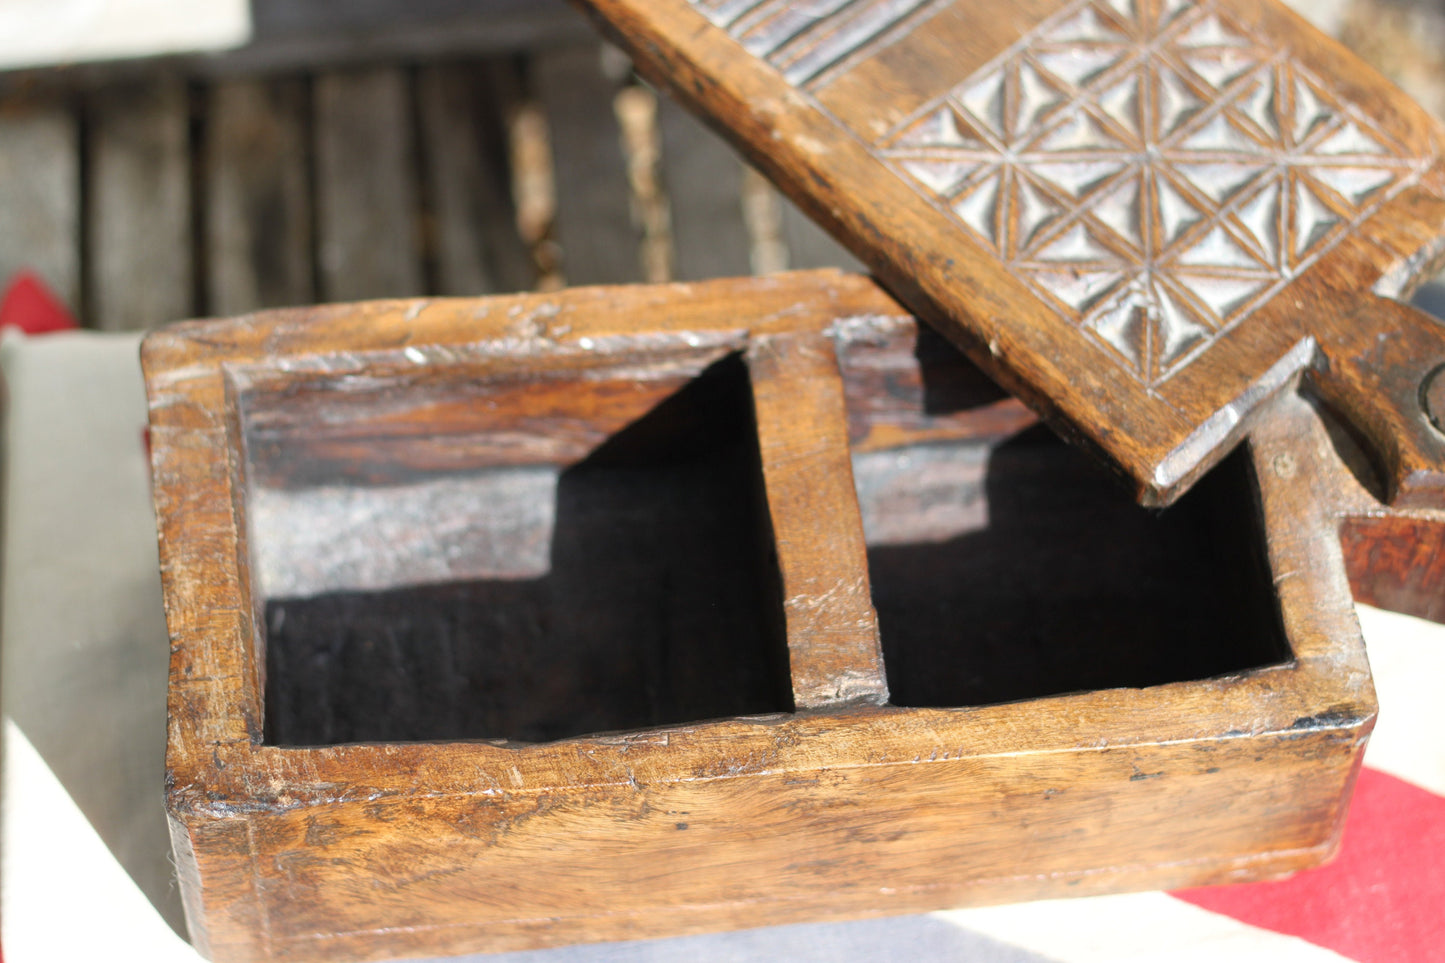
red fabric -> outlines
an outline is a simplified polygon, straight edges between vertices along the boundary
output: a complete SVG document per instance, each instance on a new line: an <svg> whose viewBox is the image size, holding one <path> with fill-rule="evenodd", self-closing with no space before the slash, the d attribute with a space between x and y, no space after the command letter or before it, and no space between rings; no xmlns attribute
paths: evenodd
<svg viewBox="0 0 1445 963"><path fill-rule="evenodd" d="M1255 926L1298 937L1363 963L1403 963L1445 959L1445 798L1379 771L1364 768L1359 776L1338 858L1326 866L1279 881L1181 891L1173 896Z"/></svg>
<svg viewBox="0 0 1445 963"><path fill-rule="evenodd" d="M67 309L36 274L23 270L14 277L0 302L0 327L15 326L30 335L76 328L77 324Z"/></svg>

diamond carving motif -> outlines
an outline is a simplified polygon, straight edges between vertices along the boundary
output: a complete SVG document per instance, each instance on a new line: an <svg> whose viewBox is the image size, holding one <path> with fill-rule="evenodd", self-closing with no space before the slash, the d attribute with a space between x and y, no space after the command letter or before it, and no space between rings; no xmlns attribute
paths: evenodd
<svg viewBox="0 0 1445 963"><path fill-rule="evenodd" d="M1145 384L1161 384L1265 303L1391 197L1418 178L1426 162L1411 156L1367 117L1282 51L1271 48L1207 3L1178 0L1079 0L1023 38L1011 50L918 111L874 146L886 163L969 230L1026 283Z"/></svg>

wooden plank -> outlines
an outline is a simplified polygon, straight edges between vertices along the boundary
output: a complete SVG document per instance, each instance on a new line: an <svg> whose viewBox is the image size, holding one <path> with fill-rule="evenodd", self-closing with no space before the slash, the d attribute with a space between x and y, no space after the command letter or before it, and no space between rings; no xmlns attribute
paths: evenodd
<svg viewBox="0 0 1445 963"><path fill-rule="evenodd" d="M591 45L545 51L535 59L536 90L548 118L553 150L556 192L556 236L562 250L562 269L569 285L642 281L643 277L640 253L642 233L630 214L630 190L619 127L613 104L617 86L602 70L599 47Z"/></svg>
<svg viewBox="0 0 1445 963"><path fill-rule="evenodd" d="M327 301L418 295L425 291L421 254L416 166L406 74L396 67L329 73L315 81L314 106L320 296Z"/></svg>
<svg viewBox="0 0 1445 963"><path fill-rule="evenodd" d="M464 295L531 288L535 275L528 252L518 233L515 208L510 193L506 137L500 99L517 94L520 79L507 61L423 67L417 77L425 170L430 188L430 210L438 295Z"/></svg>
<svg viewBox="0 0 1445 963"><path fill-rule="evenodd" d="M795 706L806 710L847 703L887 704L888 694L878 624L871 597L863 526L851 468L844 392L833 343L825 334L756 337L748 350L761 453L779 568L782 574L790 669Z"/></svg>
<svg viewBox="0 0 1445 963"><path fill-rule="evenodd" d="M18 271L28 269L36 272L73 311L80 307L80 193L79 124L71 105L59 99L31 100L16 96L0 102L0 288Z"/></svg>
<svg viewBox="0 0 1445 963"><path fill-rule="evenodd" d="M113 330L149 328L195 314L187 94L182 80L169 76L98 89L89 103L89 254L90 302L87 307L88 321L99 328Z"/></svg>
<svg viewBox="0 0 1445 963"><path fill-rule="evenodd" d="M299 81L239 81L217 84L210 92L205 156L207 313L222 315L240 314L264 307L304 304L315 300L310 194L307 167L306 85Z"/></svg>
<svg viewBox="0 0 1445 963"><path fill-rule="evenodd" d="M673 244L673 276L681 281L751 274L750 242L742 208L743 166L734 151L669 97L659 97L657 117L662 149L661 176L670 207Z"/></svg>

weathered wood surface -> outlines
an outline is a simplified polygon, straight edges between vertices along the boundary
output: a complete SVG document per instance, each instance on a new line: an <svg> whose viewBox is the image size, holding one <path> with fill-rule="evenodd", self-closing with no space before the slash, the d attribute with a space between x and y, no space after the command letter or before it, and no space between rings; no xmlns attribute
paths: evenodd
<svg viewBox="0 0 1445 963"><path fill-rule="evenodd" d="M510 60L423 67L417 77L422 146L430 191L430 215L436 262L435 294L455 296L530 289L535 279L529 256L517 232L516 213L511 194L505 114L520 95L520 80Z"/></svg>
<svg viewBox="0 0 1445 963"><path fill-rule="evenodd" d="M314 84L318 257L321 297L331 302L425 294L419 217L417 157L411 132L411 104L406 75L400 68L371 68L323 75Z"/></svg>
<svg viewBox="0 0 1445 963"><path fill-rule="evenodd" d="M179 78L164 75L145 81L98 90L87 102L88 134L88 316L96 327L113 330L149 328L184 318L196 313L194 249L192 243L191 161L187 87Z"/></svg>
<svg viewBox="0 0 1445 963"><path fill-rule="evenodd" d="M641 255L642 233L633 217L621 132L614 107L618 84L603 73L600 46L591 44L539 52L532 65L536 93L547 115L552 146L556 202L555 233L561 248L562 272L569 284L577 285L642 281Z"/></svg>
<svg viewBox="0 0 1445 963"><path fill-rule="evenodd" d="M525 947L1267 876L1308 865L1332 853L1375 703L1348 591L1388 549L1357 534L1348 572L1338 533L1342 517L1400 517L1440 525L1439 513L1391 510L1354 475L1324 415L1293 392L1280 397L1251 434L1248 453L1160 519L1128 503L1057 445L1026 430L1033 422L865 279L823 272L659 287L578 289L554 294L329 306L167 330L146 342L156 493L172 651L169 758L172 829L193 934L215 960L366 958ZM469 584L401 566L353 597L267 598L265 498L340 490L392 505L347 536L390 553L390 522L409 519L449 545L450 513L398 515L429 484L498 485L518 462L428 465L423 428L443 441L495 434L502 453L520 436L574 439L537 464L562 476L584 465L632 472L627 489L650 491L672 469L650 447L710 457L728 435L707 419L727 410L757 420L751 465L725 479L734 497L759 490L770 525L750 548L740 541L720 557L780 580L755 610L783 616L786 638L757 623L750 644L772 653L800 711L766 700L747 708L669 698L732 670L683 644L634 649L626 687L575 691L567 673L537 678L529 712L550 706L553 719L513 717L492 695L426 684L435 667L402 644L415 630L392 620L391 593L432 598L431 622L463 666L475 599L520 638L538 639L548 580L590 553L567 556L563 511L504 535L519 551L471 554ZM919 557L936 580L966 579L986 550L1013 576L974 634L919 613L908 594ZM609 591L638 599L670 638L713 639L721 614L639 570ZM658 405L658 389L707 358L747 369L752 401L683 389ZM369 474L359 445L328 479L276 468L313 465L309 421L321 446L346 437L384 441L370 456L412 466ZM437 741L419 743L354 710L385 694L345 683L348 664L395 683L401 721ZM364 723L282 746L267 705ZM614 539L588 563L624 573L644 557L688 559ZM354 653L319 649L309 671L286 661L342 623L355 626ZM630 405L653 412L621 433L605 426L630 403L606 387L615 376L644 386ZM226 468L250 424L273 441L250 449L244 477ZM507 381L532 368L554 372L531 402ZM704 530L689 508L663 527L682 544ZM1071 493L1042 512L1028 496L1061 480ZM321 529L356 506L316 501L312 515ZM1143 571L1158 603L1139 607L1128 583ZM1073 523L1115 519L1105 556L1095 527ZM326 697L295 699L309 672ZM648 528L643 505L612 516ZM479 697L489 719L452 714ZM579 731L613 723L644 728L611 734ZM413 694L437 693L430 718ZM1036 657L1008 660L1002 641ZM504 582L530 596L494 597Z"/></svg>
<svg viewBox="0 0 1445 963"><path fill-rule="evenodd" d="M79 120L71 99L57 96L38 97L15 94L0 98L0 285L7 284L16 271L34 270L75 313L80 309L81 259L81 177L79 159Z"/></svg>
<svg viewBox="0 0 1445 963"><path fill-rule="evenodd" d="M639 69L728 130L740 148L806 211L859 254L898 295L935 323L999 381L1066 432L1087 439L1132 479L1141 501L1167 504L1243 437L1257 408L1307 369L1390 463L1391 494L1438 504L1445 442L1423 431L1418 404L1385 408L1359 390L1361 365L1382 377L1417 378L1421 371L1373 369L1370 338L1400 320L1366 292L1405 293L1427 275L1445 234L1445 175L1439 126L1383 78L1277 3L1219 0L1193 5L1112 5L1086 0L1028 0L1001 18L985 0L866 1L804 9L776 2L583 0L637 59ZM1438 362L1445 352L1416 327L1411 337Z"/></svg>
<svg viewBox="0 0 1445 963"><path fill-rule="evenodd" d="M632 413L585 446L525 465L492 464L470 475L433 475L405 487L353 490L339 503L332 490L292 490L280 496L302 509L278 516L271 509L281 493L256 491L250 515L271 629L267 641L266 741L278 745L469 738L539 741L791 708L781 621L773 615L780 590L776 567L761 563L767 522L757 474L755 433L749 412L747 370L735 356L709 366L703 353L609 385L606 367L580 381L560 376L550 407L558 421L592 418L589 395L599 387L612 407L622 397ZM288 590L273 575L322 558L339 591ZM483 375L476 415L486 436L489 412L503 415L491 434L508 432L507 397L489 397ZM535 433L547 433L550 418L526 407ZM331 530L325 543L296 543L293 533L311 542L318 530ZM357 528L357 509L369 510L375 524ZM309 454L304 444L289 453L297 461Z"/></svg>
<svg viewBox="0 0 1445 963"><path fill-rule="evenodd" d="M848 454L845 396L833 347L825 335L756 337L748 355L758 416L758 437L774 519L773 536L784 549L778 553L788 591L782 603L789 633L794 702L802 710L839 703L884 704L888 699L877 621L870 595L863 527Z"/></svg>
<svg viewBox="0 0 1445 963"><path fill-rule="evenodd" d="M146 256L163 265L160 287L172 304L217 316L332 298L412 292L418 275L427 294L467 294L528 288L538 280L532 252L518 231L510 123L526 97L516 60L495 59L419 66L410 82L405 71L384 68L388 81L363 83L358 72L327 73L314 80L297 77L223 80L192 85L193 117L180 117L181 92L174 78L166 80L168 121L158 123L155 108L132 110L152 119L144 137L124 139L99 131L111 161L81 165L82 97L56 92L10 96L6 110L9 152L27 151L26 174L5 181L21 193L5 209L16 222L5 241L18 251L14 264L51 264L41 271L89 324L158 324L177 315L151 308L117 321L145 277L121 271L130 259L101 224L116 224L111 189L98 186L96 176L148 177L165 184L167 202L145 216L167 227L148 242ZM671 214L673 275L682 280L749 273L756 247L772 243L782 250L770 265L848 263L840 248L775 194L769 202L777 219L766 239L744 216L744 168L729 148L669 100L659 109L660 181ZM563 190L553 213L563 232L622 240L619 272L632 272L639 239L615 120L609 106L600 118L569 108L548 118L563 138L604 144L616 163L596 205L593 188ZM102 268L116 279L90 290L91 310L82 305L81 274L94 279ZM585 159L559 168L575 185L591 176ZM96 101L132 100L130 85ZM351 122L336 112L353 100L361 102ZM589 52L583 65L590 79L603 78ZM162 137L165 164L150 163ZM373 217L388 226L372 243ZM329 270L319 262L326 250L336 262ZM601 79L606 91L617 92L616 80ZM582 116L583 133L567 131ZM95 194L83 213L80 196ZM554 173L544 171L549 195Z"/></svg>
<svg viewBox="0 0 1445 963"><path fill-rule="evenodd" d="M313 230L309 175L309 88L302 80L236 81L218 84L208 92L204 173L205 237L207 313L222 316L240 314L260 308L307 304L316 300L312 237Z"/></svg>
<svg viewBox="0 0 1445 963"><path fill-rule="evenodd" d="M1002 395L937 336L923 337L913 325L857 325L839 344L839 359L848 403L853 470L869 551L868 566L893 703L914 706L957 706L1217 676L1287 659L1289 650L1274 618L1274 595L1249 501L1248 467L1241 455L1226 462L1194 492L1162 515L1138 510L1088 458L1058 443L1021 404Z"/></svg>
<svg viewBox="0 0 1445 963"><path fill-rule="evenodd" d="M686 281L720 277L743 276L752 273L751 256L752 242L743 216L743 164L734 151L669 97L658 97L657 118L661 147L661 180L670 208L673 278Z"/></svg>

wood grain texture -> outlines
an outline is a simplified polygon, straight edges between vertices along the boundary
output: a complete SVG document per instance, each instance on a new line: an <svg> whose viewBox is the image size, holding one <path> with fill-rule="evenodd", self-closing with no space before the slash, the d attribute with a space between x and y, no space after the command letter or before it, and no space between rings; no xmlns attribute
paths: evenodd
<svg viewBox="0 0 1445 963"><path fill-rule="evenodd" d="M79 119L74 103L63 97L35 98L13 94L0 99L0 284L6 284L17 271L34 270L72 311L80 311L80 172Z"/></svg>
<svg viewBox="0 0 1445 963"><path fill-rule="evenodd" d="M437 294L450 296L530 289L535 279L528 253L519 235L506 161L505 100L517 98L520 81L507 60L422 67L417 77L423 149L430 191L432 230L435 248Z"/></svg>
<svg viewBox="0 0 1445 963"><path fill-rule="evenodd" d="M1346 520L1341 536L1350 570L1354 595L1360 602L1439 622L1445 621L1445 605L1438 590L1442 566L1445 562L1445 528L1437 518L1418 518L1391 516L1365 516Z"/></svg>
<svg viewBox="0 0 1445 963"><path fill-rule="evenodd" d="M195 314L190 176L189 111L185 84L176 77L163 75L147 81L113 86L95 92L87 103L89 162L89 322L104 330L152 328Z"/></svg>
<svg viewBox="0 0 1445 963"><path fill-rule="evenodd" d="M411 104L406 75L399 68L371 68L325 74L316 80L314 90L317 231L321 295L325 300L340 301L425 294L417 193L418 176L412 137Z"/></svg>
<svg viewBox="0 0 1445 963"><path fill-rule="evenodd" d="M869 591L863 531L847 449L847 417L842 386L832 346L823 334L811 337L765 336L754 339L749 352L773 530L782 575L795 705L803 710L847 703L882 704L889 698L878 638L878 626Z"/></svg>
<svg viewBox="0 0 1445 963"><path fill-rule="evenodd" d="M898 295L957 342L980 366L1065 433L1089 442L1131 478L1141 501L1162 504L1175 498L1247 433L1254 412L1305 368L1323 382L1343 377L1366 316L1372 332L1393 335L1392 316L1372 308L1372 289L1401 296L1427 275L1445 233L1440 127L1386 81L1279 4L1237 0L1120 6L1093 0L1030 0L1002 15L984 0L865 0L806 9L779 2L582 0L646 73L717 124L799 206L857 253ZM1387 421L1342 386L1332 395L1388 460L1417 417L1397 408ZM1441 502L1436 480L1445 450L1415 446L1412 464L1393 472L1405 497Z"/></svg>
<svg viewBox="0 0 1445 963"><path fill-rule="evenodd" d="M304 304L315 300L311 197L309 178L309 88L303 80L261 81L220 82L208 91L205 161L205 242L208 313L229 316L262 308Z"/></svg>
<svg viewBox="0 0 1445 963"><path fill-rule="evenodd" d="M1445 474L1439 470L1445 463L1445 408L1440 395L1428 392L1437 373L1445 363L1445 330L1437 319L1400 302L1382 298L1363 300L1347 317L1350 342L1340 344L1326 369L1313 374L1322 394L1372 442L1372 450L1381 466L1388 501L1403 508L1413 504L1437 507L1445 500Z"/></svg>
<svg viewBox="0 0 1445 963"><path fill-rule="evenodd" d="M799 709L536 741L452 739L285 746L267 739L268 701L287 678L268 678L266 590L255 574L258 497L269 483L242 441L251 417L280 418L282 398L351 391L368 398L355 411L322 405L312 423L386 424L396 437L436 412L443 430L477 433L498 410L497 436L516 430L527 401L445 407L448 386L484 386L508 372L554 370L571 390L546 393L531 433L589 418L597 384L708 355L748 369L771 538L785 586L865 585L881 550L947 525L992 524L951 515L969 479L955 475L948 499L879 499L859 460L942 450L983 462L983 508L1004 512L1002 496L1036 447L1004 427L1029 418L975 383L873 282L831 271L754 279L463 300L399 301L312 308L173 327L148 339L143 353L151 405L154 480L172 649L168 754L171 823L193 937L215 960L361 959L531 947L1034 898L1261 878L1309 865L1332 853L1375 706L1338 531L1342 517L1399 517L1356 478L1326 415L1302 396L1286 393L1258 423L1220 504L1261 561L1252 585L1266 605L1244 614L1249 633L1278 633L1288 651L1261 649L1220 670L1179 660L1165 677L1014 702L935 705L837 703L805 708L820 675L872 679L896 673L869 642L867 597L787 620L788 671ZM583 459L650 450L628 427ZM1020 642L1045 636L1027 597L1013 615ZM1126 538L1146 538L1148 516L1100 486L1099 500L1143 519ZM821 656L798 631L853 640ZM1091 548L1058 529L1052 544L1088 557ZM1220 605L1187 578L1175 597ZM716 432L692 431L684 448L706 451ZM1140 651L1170 648L1143 622ZM852 458L857 502L839 490ZM304 417L286 428L305 450ZM340 487L386 494L360 477ZM1352 550L1357 578L1371 558Z"/></svg>
<svg viewBox="0 0 1445 963"><path fill-rule="evenodd" d="M619 84L603 75L600 49L596 43L541 51L532 63L534 89L547 116L552 144L556 202L555 232L561 248L562 272L569 284L580 285L639 281L643 279L641 257L642 233L630 210L631 197L620 129L613 105Z"/></svg>
<svg viewBox="0 0 1445 963"><path fill-rule="evenodd" d="M536 742L596 733L790 709L777 568L766 556L767 524L744 364L735 354L708 363L703 355L663 365L646 390L631 391L631 415L579 452L518 466L494 465L472 473L448 472L411 485L358 486L338 497L336 477L323 486L277 492L257 487L249 497L258 587L267 600L266 743L311 746L361 741L491 739ZM607 373L605 368L556 395L568 421L589 419L588 397ZM515 425L492 424L481 409L482 435L515 432ZM535 409L531 433L547 434L548 417ZM631 377L608 389L609 396L644 379ZM479 408L494 412L507 402L489 397Z"/></svg>

